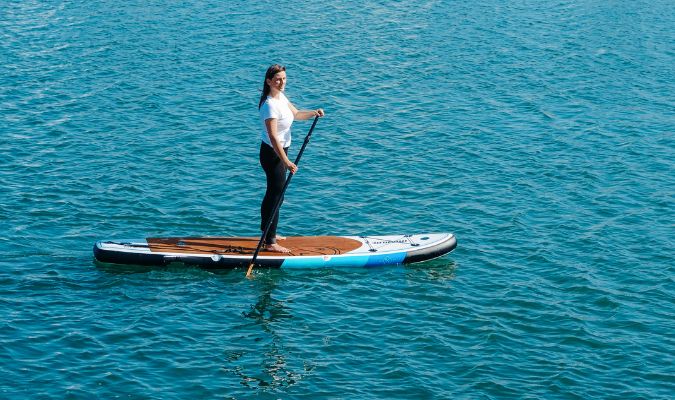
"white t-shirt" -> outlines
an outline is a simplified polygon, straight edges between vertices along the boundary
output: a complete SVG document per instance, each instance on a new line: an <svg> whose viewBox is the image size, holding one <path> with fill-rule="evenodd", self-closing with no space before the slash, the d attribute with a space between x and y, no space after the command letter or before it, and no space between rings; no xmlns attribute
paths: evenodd
<svg viewBox="0 0 675 400"><path fill-rule="evenodd" d="M265 124L265 120L272 118L277 119L277 136L283 148L289 147L291 143L291 126L294 120L294 116L289 106L289 101L283 93L280 93L279 99L268 97L259 109L262 126L261 140L272 147Z"/></svg>

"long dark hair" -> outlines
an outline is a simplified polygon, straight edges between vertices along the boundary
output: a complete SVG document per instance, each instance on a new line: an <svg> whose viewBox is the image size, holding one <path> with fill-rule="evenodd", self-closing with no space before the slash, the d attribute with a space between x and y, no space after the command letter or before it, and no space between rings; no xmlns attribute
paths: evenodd
<svg viewBox="0 0 675 400"><path fill-rule="evenodd" d="M278 73L286 70L284 66L278 64L274 64L269 67L266 72L265 77L263 89L260 99L258 108L260 108L266 99L270 92L270 88L266 80L271 79Z"/></svg>

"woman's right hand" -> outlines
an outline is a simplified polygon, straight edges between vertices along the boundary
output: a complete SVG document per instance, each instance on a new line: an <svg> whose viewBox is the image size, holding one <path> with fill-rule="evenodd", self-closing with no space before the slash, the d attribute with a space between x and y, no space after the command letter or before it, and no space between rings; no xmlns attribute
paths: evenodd
<svg viewBox="0 0 675 400"><path fill-rule="evenodd" d="M289 160L288 160L284 163L286 164L286 168L291 171L292 174L294 174L297 172L298 168L294 163Z"/></svg>

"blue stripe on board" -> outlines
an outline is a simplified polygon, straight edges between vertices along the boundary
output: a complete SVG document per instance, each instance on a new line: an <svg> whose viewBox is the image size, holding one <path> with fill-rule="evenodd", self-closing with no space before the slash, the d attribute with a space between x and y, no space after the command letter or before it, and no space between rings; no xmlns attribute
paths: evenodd
<svg viewBox="0 0 675 400"><path fill-rule="evenodd" d="M366 266L376 266L389 265L402 264L408 252L400 252L398 253L389 254L375 255L369 256L368 262L367 262Z"/></svg>
<svg viewBox="0 0 675 400"><path fill-rule="evenodd" d="M401 264L405 258L406 252L389 254L352 256L344 257L335 256L297 257L291 257L285 260L280 268L311 268L334 267L363 267L389 265Z"/></svg>

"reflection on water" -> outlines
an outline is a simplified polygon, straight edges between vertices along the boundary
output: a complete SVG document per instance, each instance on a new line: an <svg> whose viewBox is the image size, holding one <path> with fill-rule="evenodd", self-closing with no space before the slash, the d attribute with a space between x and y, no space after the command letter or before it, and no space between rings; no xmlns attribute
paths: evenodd
<svg viewBox="0 0 675 400"><path fill-rule="evenodd" d="M457 263L447 257L442 257L440 258L420 263L407 265L405 268L408 275L413 275L417 280L421 276L427 279L437 281L450 281L455 279L455 273L457 269Z"/></svg>
<svg viewBox="0 0 675 400"><path fill-rule="evenodd" d="M116 264L101 262L93 258L93 264L99 271L110 274L117 274L124 275L142 273L147 273L162 268L166 269L166 267L155 267L138 265L120 264Z"/></svg>
<svg viewBox="0 0 675 400"><path fill-rule="evenodd" d="M110 274L130 275L134 274L156 272L169 272L175 274L187 273L192 274L208 276L216 275L220 276L232 274L236 277L237 272L242 270L241 268L237 269L208 269L197 266L184 264L179 262L171 263L165 266L154 266L127 264L116 264L103 262L93 259L92 262L99 271Z"/></svg>
<svg viewBox="0 0 675 400"><path fill-rule="evenodd" d="M292 316L288 313L284 304L282 301L274 300L271 295L276 286L276 279L279 279L281 271L269 271L270 274L260 275L255 278L260 280L260 289L261 293L256 303L252 305L248 312L243 312L242 315L253 320L260 325L265 332L273 333L271 326L272 322L285 318L292 318Z"/></svg>
<svg viewBox="0 0 675 400"><path fill-rule="evenodd" d="M243 344L251 344L247 348L228 351L226 355L228 364L223 369L239 377L242 386L262 392L274 391L294 385L313 369L306 361L297 366L295 360L289 360L290 353L284 344L284 336L278 333L278 327L293 318L285 302L271 297L277 285L284 277L284 272L276 270L268 270L256 276L254 283L258 285L259 293L256 303L251 305L248 311L244 311L241 315L248 320L241 329L252 333L235 339Z"/></svg>

